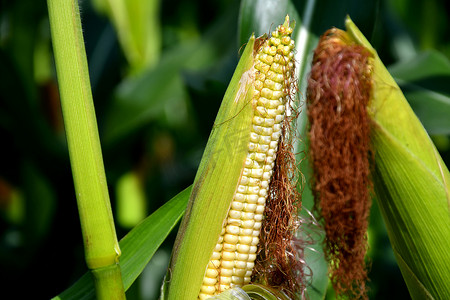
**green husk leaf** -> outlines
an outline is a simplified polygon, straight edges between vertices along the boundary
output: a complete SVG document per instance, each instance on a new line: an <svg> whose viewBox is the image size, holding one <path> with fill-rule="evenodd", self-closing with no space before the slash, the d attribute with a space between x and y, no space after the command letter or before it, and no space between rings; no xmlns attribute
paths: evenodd
<svg viewBox="0 0 450 300"><path fill-rule="evenodd" d="M237 287L231 288L211 298L217 300L248 300L252 299L259 300L285 300L290 299L286 295L279 292L266 286L264 286L257 284L251 284L241 287L243 288Z"/></svg>
<svg viewBox="0 0 450 300"><path fill-rule="evenodd" d="M244 164L250 134L253 109L251 102L253 91L251 87L254 77L252 73L253 57L255 39L253 35L248 42L224 97L205 150L194 183L187 210L176 240L168 273L167 282L163 289L168 289L164 295L171 299L195 299L198 295L207 264L221 230L222 222L225 218L228 210Z"/></svg>
<svg viewBox="0 0 450 300"><path fill-rule="evenodd" d="M347 31L357 43L366 47L373 55L373 98L369 107L369 112L373 121L373 133L372 140L375 156L374 186L378 203L384 219L392 246L404 278L413 299L445 299L450 293L450 286L447 281L450 276L450 221L449 213L450 199L450 177L449 172L424 128L412 110L401 91L378 57L375 51L350 19L346 21Z"/></svg>
<svg viewBox="0 0 450 300"><path fill-rule="evenodd" d="M394 252L396 256L398 264L400 265L403 270L404 268L403 277L408 278L404 280L410 282L414 282L417 284L413 285L415 284L410 285L410 288L411 294L414 294L416 298L421 299L434 299L413 272L398 254Z"/></svg>
<svg viewBox="0 0 450 300"><path fill-rule="evenodd" d="M238 287L234 287L227 290L223 292L218 295L211 298L211 300L252 300L249 296L242 288Z"/></svg>
<svg viewBox="0 0 450 300"><path fill-rule="evenodd" d="M285 300L290 299L286 295L279 292L266 286L264 286L257 284L251 284L241 287L243 288L237 287L231 288L211 298L217 300L249 300L253 299L258 300Z"/></svg>
<svg viewBox="0 0 450 300"><path fill-rule="evenodd" d="M285 294L279 291L269 287L257 284L250 284L242 287L243 290L249 295L251 299L264 300L286 300L290 298L285 295Z"/></svg>

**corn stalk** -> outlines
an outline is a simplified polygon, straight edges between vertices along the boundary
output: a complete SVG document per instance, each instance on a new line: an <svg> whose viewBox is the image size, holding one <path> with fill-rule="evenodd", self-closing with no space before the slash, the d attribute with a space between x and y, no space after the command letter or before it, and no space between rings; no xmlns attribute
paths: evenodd
<svg viewBox="0 0 450 300"><path fill-rule="evenodd" d="M109 199L92 97L78 5L78 1L48 0L48 6L52 38L66 134L74 181L85 249L86 262L93 275L98 299L124 299L125 297L119 264L120 250L116 235Z"/></svg>

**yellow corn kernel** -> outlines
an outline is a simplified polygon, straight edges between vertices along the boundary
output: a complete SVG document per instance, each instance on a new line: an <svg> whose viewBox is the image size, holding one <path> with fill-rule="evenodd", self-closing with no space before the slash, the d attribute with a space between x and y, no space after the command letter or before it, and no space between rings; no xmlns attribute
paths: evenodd
<svg viewBox="0 0 450 300"><path fill-rule="evenodd" d="M293 53L294 43L290 36L293 30L289 26L289 19L287 16L285 24L278 27L271 37L265 41L256 54L253 66L255 75L252 87L254 90L252 102L254 106L254 116L252 120L252 128L249 138L247 155L239 181L223 226L222 234L219 238L215 250L211 256L211 260L206 269L205 276L199 295L199 299L205 299L234 286L241 286L250 282L256 256L260 230L270 181L282 128L281 123L284 119L287 92L290 74L293 74ZM220 260L217 260L217 253L220 253Z"/></svg>

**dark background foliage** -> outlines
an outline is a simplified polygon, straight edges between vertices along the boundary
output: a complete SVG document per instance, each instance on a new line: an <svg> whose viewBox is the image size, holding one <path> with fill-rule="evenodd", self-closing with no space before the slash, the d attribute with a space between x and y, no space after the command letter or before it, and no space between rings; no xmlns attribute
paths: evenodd
<svg viewBox="0 0 450 300"><path fill-rule="evenodd" d="M276 24L263 29L245 29L243 20L263 18L258 12L242 13L240 1L169 0L160 2L157 25L149 34L158 46L153 63L144 66L139 73L132 74L110 19L98 10L98 1L82 1L80 5L91 82L111 199L120 238L130 230L130 223L120 222L119 202L133 203L118 196L121 184L130 188L137 194L137 205L147 216L192 182L222 97L239 58L239 49L249 36L245 30L269 32ZM52 52L46 2L31 0L8 0L0 2L0 254L0 285L17 298L47 299L60 293L86 272L77 209L61 112ZM318 36L331 26L343 28L344 16L348 13L377 50L385 64L389 66L433 139L448 165L450 152L450 125L448 115L450 111L450 45L449 2L444 0L346 1L316 0L311 26L311 35ZM370 289L370 299L409 299L408 294L391 249L379 212L374 204L369 231L369 256L372 263ZM161 279L167 265L175 233L173 233L155 255L140 277L127 293L130 299L153 299L158 295ZM300 16L304 15L304 1L292 1ZM123 179L130 174L142 184L134 185ZM279 1L257 1L266 6L277 5Z"/></svg>

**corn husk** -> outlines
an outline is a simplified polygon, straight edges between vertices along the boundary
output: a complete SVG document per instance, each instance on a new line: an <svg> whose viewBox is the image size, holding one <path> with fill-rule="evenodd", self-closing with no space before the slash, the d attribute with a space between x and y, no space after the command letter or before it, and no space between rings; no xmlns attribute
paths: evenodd
<svg viewBox="0 0 450 300"><path fill-rule="evenodd" d="M377 201L387 228L389 237L399 266L412 298L417 299L446 299L450 294L450 216L449 212L450 202L450 176L447 168L424 128L412 110L400 89L386 69L375 51L349 17L346 22L347 32L355 42L366 47L373 55L373 97L368 107L373 123L372 140L375 157L375 165L373 174L374 186Z"/></svg>
<svg viewBox="0 0 450 300"><path fill-rule="evenodd" d="M163 299L196 299L200 290L205 270L222 228L222 221L226 216L245 161L254 111L251 102L253 94L252 84L254 80L253 69L255 42L259 40L252 36L247 44L227 90L218 113L195 179L188 206L179 231L173 252L172 258L163 288Z"/></svg>

